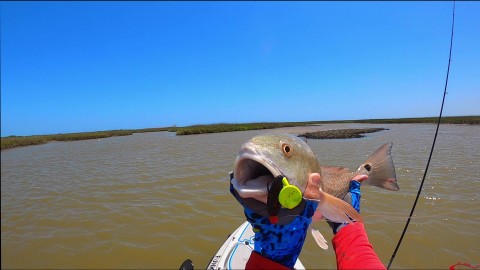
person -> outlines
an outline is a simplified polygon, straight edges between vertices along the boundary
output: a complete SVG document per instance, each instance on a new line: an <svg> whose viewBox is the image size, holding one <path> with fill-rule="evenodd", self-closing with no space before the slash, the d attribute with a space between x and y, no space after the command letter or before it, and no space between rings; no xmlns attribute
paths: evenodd
<svg viewBox="0 0 480 270"><path fill-rule="evenodd" d="M246 264L246 269L292 269L302 249L308 229L320 198L319 185L322 177L317 173L313 173L309 175L307 186L304 193L302 202L294 210L281 209L278 215L278 223L271 220L264 204L252 199L245 199L239 196L234 189L230 187L231 192L244 208L245 216L252 226L255 233L255 247ZM363 223L358 222L346 223L338 223L327 221L334 233L332 241L336 256L337 269L386 269L376 254L369 240ZM351 204L360 213L360 183L369 177L365 175L358 175L352 179L348 193L343 200Z"/></svg>

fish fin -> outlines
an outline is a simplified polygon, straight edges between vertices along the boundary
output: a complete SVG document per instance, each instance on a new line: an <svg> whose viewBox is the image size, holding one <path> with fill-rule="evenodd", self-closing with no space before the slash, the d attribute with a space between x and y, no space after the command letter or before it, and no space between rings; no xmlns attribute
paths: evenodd
<svg viewBox="0 0 480 270"><path fill-rule="evenodd" d="M383 145L377 150L361 165L359 169L365 168L366 170L370 172L368 179L363 182L365 183L382 188L389 190L398 191L399 189L397 182L394 164L391 154L391 151L393 143L391 142Z"/></svg>
<svg viewBox="0 0 480 270"><path fill-rule="evenodd" d="M363 219L359 213L348 203L325 192L320 191L320 201L316 210L320 211L325 218L331 221L341 223L349 223L354 222L350 219L352 219L358 222L362 222L363 224Z"/></svg>
<svg viewBox="0 0 480 270"><path fill-rule="evenodd" d="M321 248L325 250L329 249L328 248L328 243L326 239L324 237L318 230L311 228L311 234L313 237L315 241L318 245Z"/></svg>
<svg viewBox="0 0 480 270"><path fill-rule="evenodd" d="M324 216L318 211L316 210L314 213L313 217L312 215L312 222L316 222L322 220Z"/></svg>

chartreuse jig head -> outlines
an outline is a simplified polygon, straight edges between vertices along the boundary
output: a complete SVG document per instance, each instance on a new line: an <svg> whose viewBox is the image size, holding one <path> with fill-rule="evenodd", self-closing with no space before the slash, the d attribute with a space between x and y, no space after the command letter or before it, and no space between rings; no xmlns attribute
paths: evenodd
<svg viewBox="0 0 480 270"><path fill-rule="evenodd" d="M281 205L285 208L292 209L299 205L302 200L302 193L299 188L293 185L290 185L286 177L283 177L282 181L283 185L283 187L278 196L278 199Z"/></svg>

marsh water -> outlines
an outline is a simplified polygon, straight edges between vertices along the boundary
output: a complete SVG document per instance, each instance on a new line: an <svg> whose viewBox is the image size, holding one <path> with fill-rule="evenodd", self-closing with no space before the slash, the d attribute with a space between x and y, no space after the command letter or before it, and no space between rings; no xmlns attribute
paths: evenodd
<svg viewBox="0 0 480 270"><path fill-rule="evenodd" d="M58 142L1 151L1 268L50 268L77 269L96 268L177 269L185 259L190 258L198 270L204 268L229 234L245 220L242 209L229 192L228 172L232 170L240 145L251 137L267 130L181 136L166 132L135 134L131 136L72 142ZM480 126L441 125L437 141L424 187L408 231L391 268L445 269L459 261L480 264L480 131ZM393 141L393 153L400 191L392 192L369 186L362 187L362 212L370 240L383 263L388 264L412 206L426 165L436 126L428 124L330 124L321 126L277 129L267 131L297 134L306 131L348 128L384 127L389 129L358 139L326 140L307 140L323 165L343 166L355 169L371 154L385 142ZM335 256L331 247L326 251L319 249L309 235L300 257L307 269L336 269ZM332 234L325 221L314 224L330 241Z"/></svg>

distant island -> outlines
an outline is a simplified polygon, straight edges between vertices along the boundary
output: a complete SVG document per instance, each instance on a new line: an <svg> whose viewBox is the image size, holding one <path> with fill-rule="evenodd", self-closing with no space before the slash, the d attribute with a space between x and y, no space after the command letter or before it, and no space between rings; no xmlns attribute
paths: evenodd
<svg viewBox="0 0 480 270"><path fill-rule="evenodd" d="M365 128L363 129L347 129L327 130L323 131L309 132L298 135L300 137L304 137L308 139L342 139L357 138L361 138L365 136L362 134L378 132L384 130L389 130L385 128Z"/></svg>
<svg viewBox="0 0 480 270"><path fill-rule="evenodd" d="M104 138L116 136L127 136L135 133L154 132L164 131L175 132L177 136L184 135L189 135L211 133L253 130L281 128L282 127L290 127L307 126L323 124L344 123L392 124L437 123L438 117L425 117L422 118L375 119L357 120L321 121L295 122L259 123L227 124L195 125L184 127L171 127L155 128L116 130L90 132L44 135L22 136L10 136L1 138L1 150L9 149L17 147L42 144L52 141L70 141L94 139ZM442 117L441 124L455 124L480 125L480 116L455 116L453 117ZM352 138L359 136L358 131L352 130L348 131L336 132L311 134L307 135L312 137L331 136L341 138ZM368 132L359 132L362 133L370 133ZM378 130L369 132L375 132L380 130Z"/></svg>

